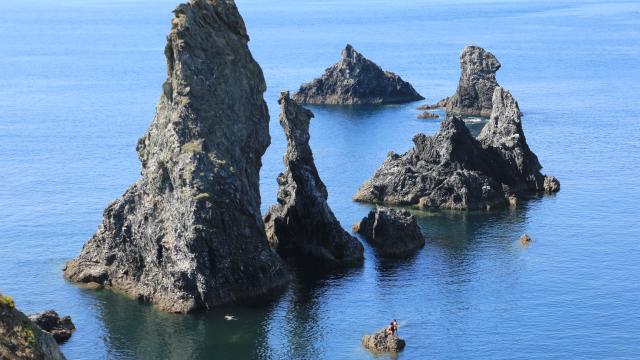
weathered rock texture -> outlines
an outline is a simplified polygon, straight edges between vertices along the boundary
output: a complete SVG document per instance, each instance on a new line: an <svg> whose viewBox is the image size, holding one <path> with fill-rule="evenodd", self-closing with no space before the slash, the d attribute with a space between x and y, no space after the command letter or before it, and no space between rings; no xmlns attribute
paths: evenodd
<svg viewBox="0 0 640 360"><path fill-rule="evenodd" d="M184 312L230 303L261 300L287 285L288 277L281 260L268 244L260 211L259 176L262 155L270 142L268 110L262 96L266 86L261 69L252 57L247 45L249 39L242 19L232 0L193 0L177 7L165 51L168 67L168 75L150 129L138 142L137 151L142 164L142 177L105 210L103 223L78 256L66 264L65 276L73 281L100 284L118 289L134 297L150 301L165 311Z"/></svg>
<svg viewBox="0 0 640 360"><path fill-rule="evenodd" d="M410 255L424 246L425 240L418 225L415 217L407 211L402 211L389 208L378 208L372 211L358 223L353 226L353 230L362 235L370 243L383 255L391 257L398 257Z"/></svg>
<svg viewBox="0 0 640 360"><path fill-rule="evenodd" d="M49 334L43 331L35 324L23 313L15 308L15 302L9 297L0 293L0 359L7 360L40 360L44 359L49 360L64 360L65 356L61 352L54 338Z"/></svg>
<svg viewBox="0 0 640 360"><path fill-rule="evenodd" d="M456 209L486 209L507 204L507 198L525 198L532 194L544 191L545 176L540 173L541 167L536 156L528 147L522 129L518 105L509 92L497 86L493 96L493 110L490 120L475 140L460 117L454 115L442 122L438 133L430 138L420 133L413 138L415 146L402 156L391 152L381 167L358 191L353 199L365 202L401 204L405 205L418 204L422 207Z"/></svg>
<svg viewBox="0 0 640 360"><path fill-rule="evenodd" d="M458 86L454 95L448 98L442 100L436 104L439 107L446 107L447 113L459 115L489 117L492 111L492 98L494 90L498 85L496 78L496 72L500 69L501 64L493 54L477 46L467 46L461 51L460 60L461 73Z"/></svg>
<svg viewBox="0 0 640 360"><path fill-rule="evenodd" d="M52 335L57 342L60 343L64 342L70 338L72 334L76 329L74 324L69 316L60 317L55 311L51 310L42 313L29 315L29 319L35 323L40 329Z"/></svg>
<svg viewBox="0 0 640 360"><path fill-rule="evenodd" d="M281 111L279 120L284 130L288 144L287 151L284 158L285 171L278 176L279 189L278 196L278 204L271 207L264 218L268 238L272 246L285 256L289 255L316 260L328 265L355 265L363 262L363 248L359 241L344 230L327 204L328 192L317 172L309 142L309 126L313 113L298 104L289 97L289 92L284 92L279 100Z"/></svg>
<svg viewBox="0 0 640 360"><path fill-rule="evenodd" d="M327 70L321 77L301 86L297 93L293 94L293 99L302 104L346 104L350 105L361 104L394 104L415 101L424 99L408 82L404 81L396 74L384 70L355 50L350 44L342 52L342 59Z"/></svg>
<svg viewBox="0 0 640 360"><path fill-rule="evenodd" d="M377 352L397 352L401 351L405 348L406 344L404 340L396 336L387 334L383 331L372 335L365 335L362 339L362 343L364 347L370 350Z"/></svg>

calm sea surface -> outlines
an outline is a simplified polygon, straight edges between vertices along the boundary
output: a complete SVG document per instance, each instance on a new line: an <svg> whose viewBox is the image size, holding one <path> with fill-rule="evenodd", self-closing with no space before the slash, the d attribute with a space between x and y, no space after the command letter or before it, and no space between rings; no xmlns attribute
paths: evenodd
<svg viewBox="0 0 640 360"><path fill-rule="evenodd" d="M252 39L250 45L267 78L272 144L263 160L262 183L263 210L274 202L286 144L277 119L277 99L280 89L294 90L335 62L347 42L383 67L401 75L431 102L453 93L459 76L458 54L465 45L477 44L493 52L503 64L497 79L519 99L528 142L544 166L543 172L559 177L563 191L512 210L489 212L416 212L428 244L416 256L400 261L383 261L366 245L366 263L361 269L327 275L298 275L286 292L270 305L256 308L229 308L188 316L166 314L108 291L85 291L63 280L61 269L65 261L77 255L100 222L103 209L138 178L140 168L134 145L150 123L165 75L164 44L175 2L140 0L4 0L0 2L0 268L0 291L11 294L26 313L52 308L72 316L79 330L62 349L70 359L355 359L388 358L370 354L361 347L359 338L396 318L408 346L398 359L481 359L640 358L640 169L640 4L636 1L425 1L333 0L293 1L237 0ZM418 120L415 104L359 109L313 108L311 141L318 169L330 192L330 205L346 229L366 214L370 207L350 201L357 188L382 163L388 151L406 152L415 133L434 134L439 120ZM518 237L525 232L535 240L527 249L519 246ZM234 314L238 321L223 321L223 314Z"/></svg>

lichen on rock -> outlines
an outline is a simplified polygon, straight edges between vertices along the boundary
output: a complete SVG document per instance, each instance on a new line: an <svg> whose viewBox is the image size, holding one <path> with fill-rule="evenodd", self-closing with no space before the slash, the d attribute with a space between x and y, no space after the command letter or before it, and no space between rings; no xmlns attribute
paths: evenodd
<svg viewBox="0 0 640 360"><path fill-rule="evenodd" d="M42 359L53 360L64 360L65 358L53 337L49 334L43 331L24 314L15 307L15 303L9 296L0 294L0 359L13 360L38 360Z"/></svg>
<svg viewBox="0 0 640 360"><path fill-rule="evenodd" d="M187 312L231 303L261 301L285 287L289 278L282 261L268 244L260 211L259 176L261 158L270 142L268 110L263 98L266 86L262 71L250 53L245 25L233 0L193 0L177 6L165 50L169 72L149 131L138 141L137 152L142 164L142 177L105 210L103 222L77 258L68 262L64 272L66 278L76 282L97 284L118 289L132 297L152 302L160 309L173 312Z"/></svg>
<svg viewBox="0 0 640 360"><path fill-rule="evenodd" d="M270 208L264 218L269 243L284 256L292 256L300 259L313 260L327 266L350 266L362 264L363 258L363 247L358 240L343 229L327 203L328 192L318 173L310 146L309 126L313 113L291 99L288 92L283 92L279 100L281 111L279 121L284 130L288 145L284 158L285 170L278 177L279 190L277 204Z"/></svg>
<svg viewBox="0 0 640 360"><path fill-rule="evenodd" d="M410 84L394 73L384 70L354 49L351 45L347 45L341 54L341 60L326 70L321 77L302 85L298 91L291 97L297 102L303 104L357 105L366 104L397 104L425 99Z"/></svg>

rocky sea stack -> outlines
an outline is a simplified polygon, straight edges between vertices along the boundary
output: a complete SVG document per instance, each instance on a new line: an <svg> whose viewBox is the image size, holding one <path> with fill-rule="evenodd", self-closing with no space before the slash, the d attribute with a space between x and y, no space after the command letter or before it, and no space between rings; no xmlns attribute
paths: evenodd
<svg viewBox="0 0 640 360"><path fill-rule="evenodd" d="M474 116L489 117L492 111L492 99L494 90L498 85L496 78L496 72L500 69L501 64L493 54L477 46L467 46L462 51L460 55L460 63L461 73L458 86L454 95L448 98L442 100L436 104L439 107L446 107L447 113L466 116Z"/></svg>
<svg viewBox="0 0 640 360"><path fill-rule="evenodd" d="M52 335L43 331L23 313L17 309L12 298L0 293L0 359L13 360L63 360L65 359Z"/></svg>
<svg viewBox="0 0 640 360"><path fill-rule="evenodd" d="M362 185L353 199L364 202L418 205L424 208L469 209L486 209L507 204L507 199L527 198L534 193L558 191L560 186L554 178L540 174L541 166L536 155L529 149L522 128L518 104L508 91L497 86L493 95L493 110L489 121L482 130L477 139L473 137L460 117L452 115L442 122L438 133L430 137L423 134L416 135L413 140L416 146L401 156L391 152L372 178Z"/></svg>
<svg viewBox="0 0 640 360"><path fill-rule="evenodd" d="M309 126L313 113L298 104L289 97L289 92L283 92L279 100L281 110L279 121L284 130L288 144L284 159L285 169L278 177L279 190L278 195L278 204L271 207L264 218L269 242L282 255L316 261L328 266L342 266L357 265L363 262L363 247L358 240L343 229L327 204L328 192L317 171L310 146Z"/></svg>
<svg viewBox="0 0 640 360"><path fill-rule="evenodd" d="M165 51L168 67L168 75L149 131L138 141L137 152L142 164L142 177L105 210L103 222L77 258L67 262L64 274L71 281L97 284L118 289L136 298L152 302L161 309L173 312L187 312L230 303L259 301L285 287L289 279L281 260L268 244L260 211L259 174L262 156L270 142L268 109L262 97L266 87L262 71L248 49L248 37L243 20L232 0L193 0L177 7Z"/></svg>
<svg viewBox="0 0 640 360"><path fill-rule="evenodd" d="M425 99L408 83L395 74L384 70L355 50L350 44L342 51L342 59L327 70L321 77L301 86L297 93L293 94L293 99L299 103L305 104L356 105L363 104L395 104L416 101Z"/></svg>
<svg viewBox="0 0 640 360"><path fill-rule="evenodd" d="M360 234L380 252L383 256L394 257L400 257L412 254L424 246L425 240L418 225L415 217L407 211L379 207L375 210L370 211L370 213L358 223L353 226L353 230Z"/></svg>

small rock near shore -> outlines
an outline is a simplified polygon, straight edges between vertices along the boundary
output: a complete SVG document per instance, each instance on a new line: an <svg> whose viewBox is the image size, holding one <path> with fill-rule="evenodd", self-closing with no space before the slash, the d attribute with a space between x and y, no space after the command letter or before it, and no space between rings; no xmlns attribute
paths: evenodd
<svg viewBox="0 0 640 360"><path fill-rule="evenodd" d="M60 317L57 312L49 309L48 311L41 313L29 315L29 319L35 323L39 328L46 332L51 334L56 341L56 342L60 343L64 342L70 338L72 334L76 329L74 324L69 316Z"/></svg>

